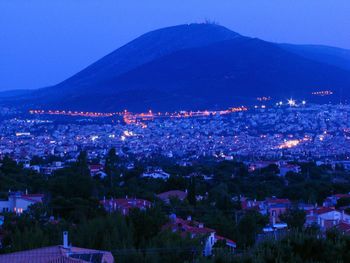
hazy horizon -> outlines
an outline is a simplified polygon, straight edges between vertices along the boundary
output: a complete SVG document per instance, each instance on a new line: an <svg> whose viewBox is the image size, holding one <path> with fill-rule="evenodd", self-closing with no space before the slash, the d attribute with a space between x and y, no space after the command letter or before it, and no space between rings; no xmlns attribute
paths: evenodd
<svg viewBox="0 0 350 263"><path fill-rule="evenodd" d="M343 0L330 1L322 0L296 3L292 1L277 2L256 0L247 2L222 0L218 1L208 1L190 0L185 3L177 1L167 2L155 0L140 3L133 0L125 2L106 0L101 1L83 0L70 1L66 0L48 2L43 0L23 1L17 0L5 1L0 2L0 21L1 29L0 55L1 91L19 89L34 89L56 84L71 76L102 57L139 36L150 31L165 27L181 24L203 22L207 20L213 21L243 35L260 38L267 41L297 44L305 44L326 45L350 49L350 38L344 29L350 26L348 15L350 11L350 2Z"/></svg>

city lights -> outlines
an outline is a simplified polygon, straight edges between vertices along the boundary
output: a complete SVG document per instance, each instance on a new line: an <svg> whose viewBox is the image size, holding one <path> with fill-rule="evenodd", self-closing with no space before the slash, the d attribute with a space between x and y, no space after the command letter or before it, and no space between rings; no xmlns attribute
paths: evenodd
<svg viewBox="0 0 350 263"><path fill-rule="evenodd" d="M287 105L294 107L292 106L296 106L296 101L291 98L292 99L288 99L287 103L289 104Z"/></svg>
<svg viewBox="0 0 350 263"><path fill-rule="evenodd" d="M286 140L286 141L279 145L278 148L279 149L284 149L296 147L298 144L299 146L300 141L298 140Z"/></svg>

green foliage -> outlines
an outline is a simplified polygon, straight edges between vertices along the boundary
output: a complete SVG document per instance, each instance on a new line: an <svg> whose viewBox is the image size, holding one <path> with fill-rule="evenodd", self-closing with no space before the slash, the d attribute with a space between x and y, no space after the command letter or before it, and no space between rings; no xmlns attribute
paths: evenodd
<svg viewBox="0 0 350 263"><path fill-rule="evenodd" d="M321 203L325 197L335 193L349 192L350 184L345 172L338 171L336 175L344 181L338 184L333 180L329 167L317 167L314 163L302 164L302 174L289 173L283 178L276 176L277 170L274 165L250 174L243 163L227 161L217 162L209 158L202 160L190 167L180 167L169 159L155 156L148 160L134 160L136 169L128 170L122 167L124 160L116 155L113 149L108 153L106 160L106 178L90 177L86 155L83 151L75 164L57 171L51 176L45 176L25 169L9 158L5 158L0 169L0 189L2 196L6 199L8 189L47 193L45 203L33 206L23 216L6 215L4 230L5 235L3 252L60 244L63 230L69 230L72 245L107 250L111 250L119 262L229 262L349 262L349 239L336 232L328 232L326 238L321 238L317 229L301 230L305 219L305 213L293 208L281 217L294 230L288 236L277 241L255 243L256 236L267 223L268 219L255 211L241 211L239 195L262 200L273 195L311 203ZM162 228L171 212L185 219L189 214L196 220L204 223L206 227L213 228L220 235L236 241L241 254L233 255L222 242L214 251L215 256L210 259L201 257L202 240L188 238L184 233L170 233ZM153 201L154 207L145 211L133 210L125 217L119 214L107 214L97 201L104 197L123 197L127 195ZM170 180L141 179L139 176L148 165L159 166L171 174ZM183 201L172 198L169 204L160 203L155 194L174 189L184 190L188 188L188 197ZM350 200L339 200L339 206L347 206ZM213 175L212 180L204 180L203 175ZM196 200L196 196L203 196L203 200ZM184 177L196 172L197 176ZM56 220L48 220L53 215ZM41 163L48 160L36 160ZM124 177L118 177L122 172Z"/></svg>
<svg viewBox="0 0 350 263"><path fill-rule="evenodd" d="M201 240L194 238L194 239L187 237L181 236L177 233L173 233L169 231L161 231L158 235L151 239L149 245L148 244L149 249L146 249L146 255L145 262L151 262L149 263L158 262L166 262L173 263L190 261L194 258L200 258L202 251ZM151 248L158 248L158 255L154 256L154 250Z"/></svg>
<svg viewBox="0 0 350 263"><path fill-rule="evenodd" d="M92 198L88 198L86 199L78 197L70 198L56 197L51 200L49 207L52 211L52 213L55 217L62 218L71 222L78 223L83 222L89 219L102 215L106 213L99 203L99 200Z"/></svg>
<svg viewBox="0 0 350 263"><path fill-rule="evenodd" d="M209 226L217 231L217 234L224 236L230 239L237 240L238 235L237 232L237 226L234 219L233 218L233 213L225 213L219 210L215 210L213 209L205 213L205 214L202 219L206 226Z"/></svg>
<svg viewBox="0 0 350 263"><path fill-rule="evenodd" d="M279 241L268 242L264 242L254 249L253 256L252 255L253 262L349 262L350 258L349 247L350 249L350 240L348 236L336 235L336 238L332 237L320 238L319 235L309 234L302 232L292 232L291 234Z"/></svg>
<svg viewBox="0 0 350 263"><path fill-rule="evenodd" d="M90 198L94 193L94 183L89 171L86 159L86 152L81 152L76 163L75 163L70 167L62 169L57 170L52 176L49 181L49 190L53 197L63 196L66 198Z"/></svg>
<svg viewBox="0 0 350 263"><path fill-rule="evenodd" d="M167 218L165 214L164 214L159 207L153 207L146 210L132 209L129 214L128 217L134 227L134 237L136 246L139 246L143 244L148 240L154 236L160 231L162 226L167 222Z"/></svg>
<svg viewBox="0 0 350 263"><path fill-rule="evenodd" d="M350 206L350 198L341 198L337 201L336 208L337 208Z"/></svg>
<svg viewBox="0 0 350 263"><path fill-rule="evenodd" d="M105 173L106 173L108 178L107 178L109 190L110 193L113 193L113 186L117 181L117 176L118 174L118 177L121 172L120 170L119 172L117 167L119 160L120 162L118 155L117 157L115 148L111 148L113 149L110 149L106 157L105 164Z"/></svg>
<svg viewBox="0 0 350 263"><path fill-rule="evenodd" d="M119 213L113 214L101 217L96 217L83 223L79 225L75 231L73 230L71 237L74 245L81 247L85 247L111 251L112 250L118 248L132 248L134 244L133 237L133 226L129 224L125 218Z"/></svg>
<svg viewBox="0 0 350 263"><path fill-rule="evenodd" d="M21 216L17 216L13 214L7 214L5 218L5 222L3 226L4 233L12 233L5 236L3 242L3 247L0 252L10 252L14 251L31 249L39 247L47 246L56 245L61 243L61 238L62 232L64 228L64 223L60 224L42 223L37 219L32 217L31 214L24 214Z"/></svg>
<svg viewBox="0 0 350 263"><path fill-rule="evenodd" d="M195 205L196 203L196 180L195 176L191 176L190 181L188 192L187 198L189 202L191 205Z"/></svg>
<svg viewBox="0 0 350 263"><path fill-rule="evenodd" d="M237 229L238 233L238 241L241 245L241 247L247 247L252 246L255 242L256 237L258 233L260 233L262 229L269 221L268 222L268 217L262 215L258 212L253 210L249 211L247 211L247 213L242 217L238 223Z"/></svg>
<svg viewBox="0 0 350 263"><path fill-rule="evenodd" d="M46 192L47 188L47 179L46 177L35 172L30 170L24 169L9 157L5 156L2 161L2 165L0 167L0 194L3 198L7 197L7 193L9 190L14 191L23 191L27 190L30 192Z"/></svg>
<svg viewBox="0 0 350 263"><path fill-rule="evenodd" d="M301 210L297 208L293 208L288 210L287 211L279 216L282 221L286 223L287 223L288 227L293 229L302 230L306 220L306 215L305 211Z"/></svg>
<svg viewBox="0 0 350 263"><path fill-rule="evenodd" d="M222 183L218 184L220 185L215 186L211 189L209 193L209 200L215 202L216 205L215 206L220 210L224 211L228 211L228 210L232 211L234 205L232 201L232 196L229 192L228 186L226 184Z"/></svg>

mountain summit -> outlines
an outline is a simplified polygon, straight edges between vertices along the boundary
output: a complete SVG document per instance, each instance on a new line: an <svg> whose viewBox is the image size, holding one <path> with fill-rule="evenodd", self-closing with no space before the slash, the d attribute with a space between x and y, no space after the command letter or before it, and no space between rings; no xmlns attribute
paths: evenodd
<svg viewBox="0 0 350 263"><path fill-rule="evenodd" d="M323 53L325 49L308 46L281 45L243 36L224 27L214 24L189 24L160 29L145 34L99 60L70 78L54 86L37 90L15 99L24 105L39 108L82 110L115 111L127 109L131 111L144 111L150 109L162 111L213 108L223 108L242 103L253 102L257 97L266 96L278 99L290 96L306 98L313 92L321 90L333 90L338 99L350 86L350 76L348 67L344 67L349 58L345 56L339 59L339 54L348 54L335 49L327 49L326 55Z"/></svg>

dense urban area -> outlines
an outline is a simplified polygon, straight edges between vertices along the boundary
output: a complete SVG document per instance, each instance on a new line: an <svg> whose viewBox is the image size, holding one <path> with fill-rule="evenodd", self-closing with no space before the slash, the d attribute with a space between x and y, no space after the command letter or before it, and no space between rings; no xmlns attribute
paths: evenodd
<svg viewBox="0 0 350 263"><path fill-rule="evenodd" d="M212 156L219 158L230 159L234 158L274 160L293 160L304 161L308 160L335 161L345 161L349 159L350 127L350 105L308 105L298 107L282 106L267 107L263 106L242 111L221 111L198 115L194 117L183 114L176 117L172 116L143 115L134 117L131 122L129 117L115 117L87 118L81 117L73 120L66 116L53 117L49 115L33 114L26 117L8 118L0 123L1 139L0 154L10 156L18 160L30 159L34 156L44 157L50 155L58 156L66 160L70 158L74 159L82 148L87 151L89 159L98 158L103 158L111 147L116 148L118 155L126 155L131 154L141 158L155 154L190 162L201 157Z"/></svg>
<svg viewBox="0 0 350 263"><path fill-rule="evenodd" d="M88 257L93 262L335 262L350 262L350 106L345 104L316 104L291 100L271 105L262 103L251 107L242 106L222 111L217 111L133 114L126 111L116 114L33 110L24 113L8 108L1 108L0 136L0 254L0 262L24 259L30 254L50 262L83 262Z"/></svg>

